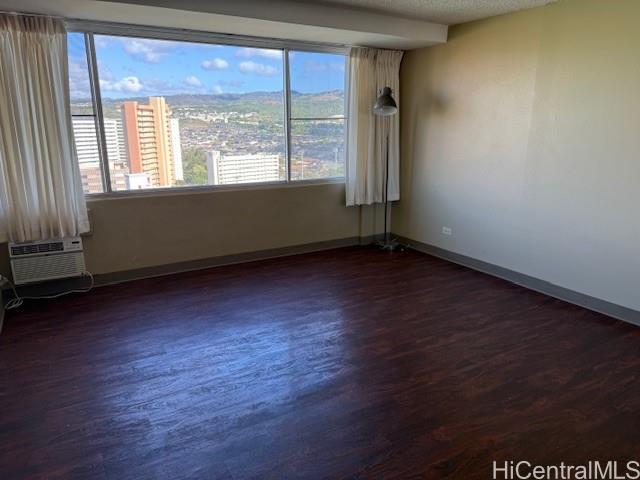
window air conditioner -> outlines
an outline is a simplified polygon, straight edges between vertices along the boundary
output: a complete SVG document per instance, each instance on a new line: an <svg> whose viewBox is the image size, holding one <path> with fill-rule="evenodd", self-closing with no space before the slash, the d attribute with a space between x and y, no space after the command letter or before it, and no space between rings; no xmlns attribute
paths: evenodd
<svg viewBox="0 0 640 480"><path fill-rule="evenodd" d="M50 280L82 276L85 271L85 264L81 237L70 237L61 239L20 243L9 243L10 261L15 285L19 285Z"/></svg>

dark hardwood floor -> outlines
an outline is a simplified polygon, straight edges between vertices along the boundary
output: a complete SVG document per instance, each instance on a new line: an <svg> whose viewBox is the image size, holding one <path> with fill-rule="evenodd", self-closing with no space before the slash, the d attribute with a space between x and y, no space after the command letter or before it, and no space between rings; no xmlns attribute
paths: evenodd
<svg viewBox="0 0 640 480"><path fill-rule="evenodd" d="M543 464L640 459L640 329L450 263L412 251L390 254L367 248L349 248L225 267L99 288L88 294L29 303L19 312L9 312L0 341L0 479L88 479L403 478L491 478L491 461L522 460Z"/></svg>

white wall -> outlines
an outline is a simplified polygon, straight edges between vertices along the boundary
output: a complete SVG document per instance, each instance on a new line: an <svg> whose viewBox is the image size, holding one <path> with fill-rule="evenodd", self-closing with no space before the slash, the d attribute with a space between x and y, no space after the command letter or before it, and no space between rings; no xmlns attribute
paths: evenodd
<svg viewBox="0 0 640 480"><path fill-rule="evenodd" d="M577 291L640 311L640 83L640 3L636 0L565 0L556 4L451 28L448 44L407 53L402 68L402 200L393 211L393 231L398 234L507 268ZM443 225L454 229L451 237L441 234Z"/></svg>

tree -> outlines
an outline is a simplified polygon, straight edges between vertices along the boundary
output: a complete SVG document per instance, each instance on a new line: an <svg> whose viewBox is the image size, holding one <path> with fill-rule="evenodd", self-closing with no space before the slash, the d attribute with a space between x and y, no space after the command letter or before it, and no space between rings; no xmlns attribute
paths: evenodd
<svg viewBox="0 0 640 480"><path fill-rule="evenodd" d="M206 185L208 182L207 168L205 154L204 150L194 147L192 147L185 150L183 154L183 171L185 184L190 185Z"/></svg>

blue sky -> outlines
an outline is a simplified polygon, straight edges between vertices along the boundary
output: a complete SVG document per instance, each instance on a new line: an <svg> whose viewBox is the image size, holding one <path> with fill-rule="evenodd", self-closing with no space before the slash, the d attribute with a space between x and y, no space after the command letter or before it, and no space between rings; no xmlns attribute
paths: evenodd
<svg viewBox="0 0 640 480"><path fill-rule="evenodd" d="M241 93L255 91L278 91L282 89L283 81L282 74L283 64L281 51L264 49L109 36L95 35L95 40L102 96L108 98L121 98L152 95ZM291 76L291 88L301 92L312 93L344 88L344 57L340 55L302 52L291 52L290 62ZM87 98L89 90L83 35L78 33L70 33L68 43L69 55L70 86L72 98Z"/></svg>

